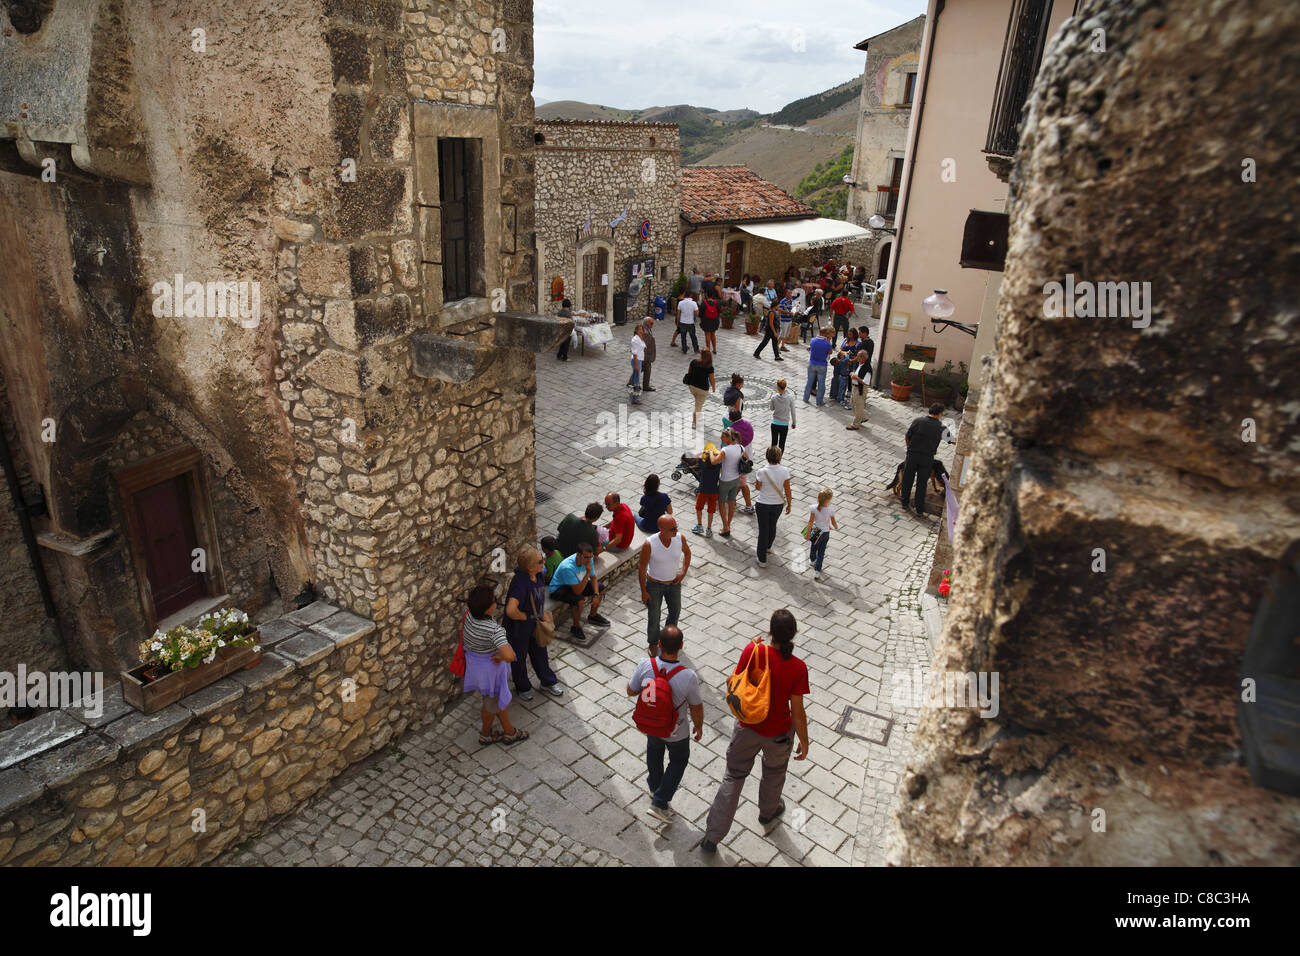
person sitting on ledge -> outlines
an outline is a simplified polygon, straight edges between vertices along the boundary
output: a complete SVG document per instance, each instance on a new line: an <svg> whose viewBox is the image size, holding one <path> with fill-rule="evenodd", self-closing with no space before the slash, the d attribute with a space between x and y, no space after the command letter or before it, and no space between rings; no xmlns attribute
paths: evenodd
<svg viewBox="0 0 1300 956"><path fill-rule="evenodd" d="M635 525L635 520L629 506L621 502L620 496L616 493L609 493L604 498L605 508L612 514L612 519L606 526L610 537L606 550L613 552L624 552L632 543Z"/></svg>

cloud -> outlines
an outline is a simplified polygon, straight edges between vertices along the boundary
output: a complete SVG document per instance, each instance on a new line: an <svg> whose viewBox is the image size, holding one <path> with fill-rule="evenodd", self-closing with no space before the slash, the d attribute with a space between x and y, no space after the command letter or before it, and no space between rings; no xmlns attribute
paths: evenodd
<svg viewBox="0 0 1300 956"><path fill-rule="evenodd" d="M628 110L685 103L724 110L750 108L771 113L789 102L861 76L865 55L852 47L863 39L903 23L926 11L924 0L824 0L816 5L800 6L785 0L752 0L742 6L717 0L697 0L642 7L608 0L539 0L534 7L535 43L534 96L540 100L579 100Z"/></svg>

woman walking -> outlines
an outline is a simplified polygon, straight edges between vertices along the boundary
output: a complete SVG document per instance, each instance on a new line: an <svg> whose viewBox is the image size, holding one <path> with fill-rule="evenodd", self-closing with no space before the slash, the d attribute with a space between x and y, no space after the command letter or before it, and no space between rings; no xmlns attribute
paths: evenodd
<svg viewBox="0 0 1300 956"><path fill-rule="evenodd" d="M809 563L814 567L814 581L820 581L824 557L831 530L839 530L835 516L836 510L830 503L833 497L833 491L827 486L818 494L816 506L810 510L808 523L804 530L804 535L808 538L810 545Z"/></svg>
<svg viewBox="0 0 1300 956"><path fill-rule="evenodd" d="M757 493L756 500L758 527L757 555L759 567L767 567L767 552L774 541L777 523L784 503L786 515L790 513L792 506L789 469L780 464L782 453L780 447L770 446L766 453L767 465L755 473Z"/></svg>
<svg viewBox="0 0 1300 956"><path fill-rule="evenodd" d="M760 354L769 341L772 343L775 361L784 361L780 354L779 335L779 316L777 308L773 307L768 309L763 318L764 330L764 336L753 355L755 359L762 358Z"/></svg>
<svg viewBox="0 0 1300 956"><path fill-rule="evenodd" d="M784 452L786 440L789 429L795 426L795 406L792 398L786 391L787 384L785 379L777 380L777 392L770 400L770 407L772 412L771 431L772 439L771 444L778 446Z"/></svg>
<svg viewBox="0 0 1300 956"><path fill-rule="evenodd" d="M516 691L523 700L530 700L534 697L527 673L527 663L531 662L543 691L555 697L562 696L563 690L549 663L548 650L535 642L534 633L538 620L554 625L550 613L546 608L546 577L544 571L545 559L539 550L527 546L518 553L518 564L509 586L505 617L507 637L516 657L511 663L513 683Z"/></svg>
<svg viewBox="0 0 1300 956"><path fill-rule="evenodd" d="M717 351L716 333L720 325L721 304L716 292L704 300L700 312L700 330L704 335L705 347L715 352Z"/></svg>
<svg viewBox="0 0 1300 956"><path fill-rule="evenodd" d="M698 417L703 407L707 394L711 391L716 392L716 387L711 350L705 348L699 357L691 361L682 381L688 386L694 399L693 428L698 428Z"/></svg>

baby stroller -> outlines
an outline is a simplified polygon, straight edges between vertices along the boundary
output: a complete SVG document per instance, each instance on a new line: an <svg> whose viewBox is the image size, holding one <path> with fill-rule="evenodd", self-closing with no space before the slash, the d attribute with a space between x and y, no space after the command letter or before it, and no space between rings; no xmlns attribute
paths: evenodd
<svg viewBox="0 0 1300 956"><path fill-rule="evenodd" d="M700 479L701 469L703 464L701 456L683 454L677 466L675 466L671 476L675 480L680 480L684 472L694 478L697 485Z"/></svg>

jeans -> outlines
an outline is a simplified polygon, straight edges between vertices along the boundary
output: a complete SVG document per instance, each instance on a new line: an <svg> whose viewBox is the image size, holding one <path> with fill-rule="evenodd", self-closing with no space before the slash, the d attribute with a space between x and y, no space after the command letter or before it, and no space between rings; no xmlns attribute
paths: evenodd
<svg viewBox="0 0 1300 956"><path fill-rule="evenodd" d="M724 838L732 825L743 786L752 769L754 758L762 752L762 773L758 793L759 816L768 817L774 816L781 804L781 795L793 746L792 731L775 738L762 736L736 722L726 756L726 767L722 782L708 814L704 838L716 845Z"/></svg>
<svg viewBox="0 0 1300 956"><path fill-rule="evenodd" d="M810 543L810 548L809 561L817 572L821 572L824 557L828 541L830 536L830 532L821 532L818 536L816 541Z"/></svg>
<svg viewBox="0 0 1300 956"><path fill-rule="evenodd" d="M681 350L684 355L687 351L686 338L689 333L694 351L697 355L700 351L697 336L695 323L686 324L684 323L679 326L681 338Z"/></svg>
<svg viewBox="0 0 1300 956"><path fill-rule="evenodd" d="M772 343L772 347L775 359L780 360L779 347L776 334L771 329L769 324L765 320L764 327L764 336L758 347L754 353L754 358L759 358L762 351L769 341Z"/></svg>
<svg viewBox="0 0 1300 956"><path fill-rule="evenodd" d="M845 397L845 386L848 380L848 375L839 372L839 367L837 366L832 378L830 390L830 397L833 402L841 402Z"/></svg>
<svg viewBox="0 0 1300 956"><path fill-rule="evenodd" d="M664 809L668 807L681 781L689 761L690 745L689 736L679 741L667 741L659 738L647 736L647 756L648 784L651 791L654 805ZM665 752L668 759L667 769L664 766Z"/></svg>
<svg viewBox="0 0 1300 956"><path fill-rule="evenodd" d="M768 549L774 541L777 523L785 504L765 504L760 502L756 504L758 527L757 555L759 561L766 561Z"/></svg>
<svg viewBox="0 0 1300 956"><path fill-rule="evenodd" d="M517 658L511 665L512 679L516 691L522 693L532 688L527 673L527 664L530 660L539 681L544 687L558 683L558 678L550 666L547 648L540 647L533 639L531 631L534 622L531 618L526 622L511 622L518 627L511 627L508 633L508 640Z"/></svg>
<svg viewBox="0 0 1300 956"><path fill-rule="evenodd" d="M640 371L637 366L637 360L633 358L630 360L632 372L627 384L629 388L637 389L640 385Z"/></svg>
<svg viewBox="0 0 1300 956"><path fill-rule="evenodd" d="M827 366L809 363L803 399L807 401L815 386L818 406L824 403Z"/></svg>
<svg viewBox="0 0 1300 956"><path fill-rule="evenodd" d="M901 498L904 508L908 508L908 502L914 479L916 482L915 508L917 512L924 513L926 487L934 463L932 458L921 459L908 455L905 460L905 466L902 481Z"/></svg>
<svg viewBox="0 0 1300 956"><path fill-rule="evenodd" d="M770 425L772 438L771 444L780 447L784 454L786 440L789 428L789 425L780 425L773 423Z"/></svg>
<svg viewBox="0 0 1300 956"><path fill-rule="evenodd" d="M681 607L681 584L664 584L647 578L646 589L650 596L647 608L648 612L647 625L647 645L657 650L659 641L661 607L666 597L668 612L665 626L675 626L679 619Z"/></svg>

